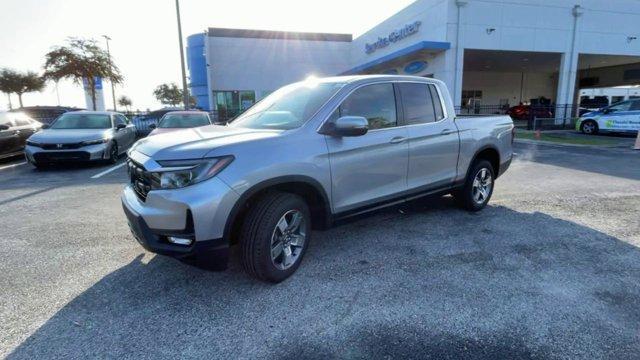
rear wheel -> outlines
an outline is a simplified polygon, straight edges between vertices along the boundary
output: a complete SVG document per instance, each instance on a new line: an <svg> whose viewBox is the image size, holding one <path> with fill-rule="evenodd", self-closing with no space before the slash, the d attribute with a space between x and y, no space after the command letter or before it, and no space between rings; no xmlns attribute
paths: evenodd
<svg viewBox="0 0 640 360"><path fill-rule="evenodd" d="M589 135L594 135L598 133L599 129L597 122L596 122L592 120L587 120L582 123L580 128L582 133Z"/></svg>
<svg viewBox="0 0 640 360"><path fill-rule="evenodd" d="M455 199L459 206L470 211L478 211L484 208L490 199L492 195L495 176L493 167L489 161L485 160L480 160L475 162L465 181L464 187L453 193Z"/></svg>
<svg viewBox="0 0 640 360"><path fill-rule="evenodd" d="M273 192L265 195L253 204L243 223L240 235L243 268L252 276L264 281L277 282L282 281L294 273L300 264L308 246L311 233L311 223L310 212L304 200L298 196L290 193Z"/></svg>

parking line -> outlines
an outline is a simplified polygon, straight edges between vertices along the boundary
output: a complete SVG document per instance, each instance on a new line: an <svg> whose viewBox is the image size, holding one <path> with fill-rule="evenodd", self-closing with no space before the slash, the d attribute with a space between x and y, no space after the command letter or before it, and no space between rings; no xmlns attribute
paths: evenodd
<svg viewBox="0 0 640 360"><path fill-rule="evenodd" d="M26 160L25 162L18 163L4 166L0 167L0 170L11 168L27 164Z"/></svg>
<svg viewBox="0 0 640 360"><path fill-rule="evenodd" d="M99 173L92 176L91 179L95 179L107 174L124 166L125 164L126 166L126 162L123 162L123 163L116 165L104 171Z"/></svg>

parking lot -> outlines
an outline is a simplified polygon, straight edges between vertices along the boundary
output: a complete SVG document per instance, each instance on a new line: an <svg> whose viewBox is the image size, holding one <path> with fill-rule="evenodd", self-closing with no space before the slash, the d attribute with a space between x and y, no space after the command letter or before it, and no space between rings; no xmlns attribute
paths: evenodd
<svg viewBox="0 0 640 360"><path fill-rule="evenodd" d="M313 242L297 274L279 285L269 285L251 279L242 272L236 255L227 272L208 272L144 251L130 235L118 198L126 179L125 167L79 166L36 171L21 160L0 163L0 227L2 231L0 253L0 356L17 359L46 358L150 358L178 356L182 358L381 358L637 358L640 351L640 152L624 149L600 149L516 143L517 156L510 170L497 181L493 200L483 212L472 214L457 209L449 197L424 200L381 211L314 235Z"/></svg>

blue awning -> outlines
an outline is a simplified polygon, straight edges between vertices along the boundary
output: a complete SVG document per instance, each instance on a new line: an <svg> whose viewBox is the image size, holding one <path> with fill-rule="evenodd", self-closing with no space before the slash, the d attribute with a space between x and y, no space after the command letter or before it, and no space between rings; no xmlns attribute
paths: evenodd
<svg viewBox="0 0 640 360"><path fill-rule="evenodd" d="M450 49L451 45L449 42L426 41L422 41L415 44L381 57L377 59L355 67L342 73L341 75L350 75L359 73L367 69L387 62L400 57L408 55L421 50L438 50L442 51Z"/></svg>

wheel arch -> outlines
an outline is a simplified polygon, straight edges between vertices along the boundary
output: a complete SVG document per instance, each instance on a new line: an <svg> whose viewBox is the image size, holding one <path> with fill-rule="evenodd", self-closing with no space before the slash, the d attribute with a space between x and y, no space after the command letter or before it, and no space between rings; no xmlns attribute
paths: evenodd
<svg viewBox="0 0 640 360"><path fill-rule="evenodd" d="M316 180L310 177L302 175L291 175L273 178L254 185L243 193L233 207L226 221L223 236L231 244L236 243L238 231L243 222L243 220L252 203L266 193L273 191L281 191L295 194L302 197L307 203L311 212L312 220L312 225L314 229L324 229L330 226L331 218L331 211L329 199L322 185Z"/></svg>
<svg viewBox="0 0 640 360"><path fill-rule="evenodd" d="M500 154L496 147L492 145L485 145L476 151L472 159L469 163L466 174L465 181L468 177L472 167L478 160L483 159L489 161L493 167L495 179L499 176L500 172L500 165L501 163Z"/></svg>

